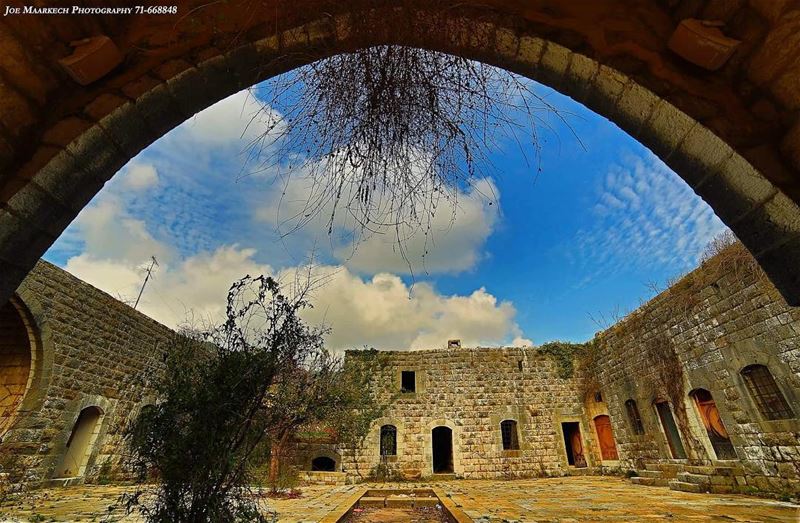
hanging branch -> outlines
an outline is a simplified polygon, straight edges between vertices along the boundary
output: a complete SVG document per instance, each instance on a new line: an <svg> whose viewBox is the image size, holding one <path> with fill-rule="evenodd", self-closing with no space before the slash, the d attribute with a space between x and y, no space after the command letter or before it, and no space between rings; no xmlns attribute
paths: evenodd
<svg viewBox="0 0 800 523"><path fill-rule="evenodd" d="M537 176L541 171L539 160L542 144L539 130L551 127L551 114L563 123L565 115L535 91L533 83L512 73L458 56L397 45L385 45L336 55L270 80L256 95L263 107L260 117L267 122L266 131L250 144L249 159L257 161L259 171L275 173L280 177L302 177L308 185L308 196L298 212L279 219L283 234L289 234L321 217L326 220L328 233L351 233L354 246L368 235L392 233L407 264L406 242L416 234L425 234L427 249L433 218L441 208L452 209L451 223L455 218L459 195L474 188L475 182L496 173L490 157L509 140L519 146L527 159L532 155ZM491 202L495 195L484 194Z"/></svg>

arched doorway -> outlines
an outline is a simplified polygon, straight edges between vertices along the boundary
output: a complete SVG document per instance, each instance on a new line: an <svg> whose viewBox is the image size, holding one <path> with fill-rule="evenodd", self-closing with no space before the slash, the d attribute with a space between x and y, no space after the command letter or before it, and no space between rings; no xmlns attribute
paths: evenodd
<svg viewBox="0 0 800 523"><path fill-rule="evenodd" d="M63 458L55 470L54 477L59 478L79 477L83 475L90 457L100 429L103 412L99 407L91 406L83 409L80 413L70 433Z"/></svg>
<svg viewBox="0 0 800 523"><path fill-rule="evenodd" d="M615 441L611 425L610 417L607 415L599 415L594 418L594 422L599 444L602 460L618 460L618 455Z"/></svg>
<svg viewBox="0 0 800 523"><path fill-rule="evenodd" d="M20 174L1 180L5 200L0 215L0 303L4 302L45 251L85 205L133 155L203 108L255 83L317 59L359 47L395 43L453 53L502 67L555 88L618 124L672 167L714 210L752 252L790 305L800 304L800 211L795 201L772 183L791 185L794 173L781 164L777 134L756 131L746 105L759 98L748 89L747 101L740 97L740 89L713 79L710 84L673 64L675 56L661 56L673 25L669 15L653 1L647 12L658 24L647 23L620 6L609 11L631 17L624 25L639 28L625 34L659 42L652 54L635 52L630 56L637 65L645 55L656 62L626 74L591 58L608 59L608 48L594 49L593 44L607 39L596 37L596 17L610 15L603 9L568 8L562 17L542 13L540 7L521 10L511 2L500 2L497 10L482 10L459 3L446 10L447 21L431 18L423 3L388 2L386 9L355 2L345 3L332 12L321 12L316 4L287 10L281 22L264 23L265 13L254 13L251 21L236 19L218 33L239 43L246 32L236 23L257 24L250 40L222 55L216 47L202 48L198 40L186 37L191 58L175 50L163 53L164 64L153 58L154 72L143 66L124 86L114 84L110 92L125 93L126 99L103 91L101 81L85 99L85 115L54 124L55 132L48 133L43 120L37 132L60 145L31 143L12 151ZM768 180L740 152L709 129L737 138L729 141L736 146L741 134L767 141L751 157L771 173ZM705 117L692 100L714 94L720 116ZM548 29L546 24L582 18L585 35L573 45L575 26ZM551 41L540 38L539 34L555 35L561 29L572 36ZM170 18L170 43L182 40ZM144 17L147 24L168 22ZM401 19L415 22L407 27L397 23ZM214 11L210 9L197 12L201 18ZM354 27L369 27L371 31L356 31ZM25 99L10 93L8 100ZM108 81L127 81L112 75ZM587 53L576 52L558 41ZM71 98L66 92L58 100ZM726 122L735 116L741 121Z"/></svg>
<svg viewBox="0 0 800 523"><path fill-rule="evenodd" d="M454 473L453 460L453 452L452 429L445 426L439 426L432 429L432 450L433 472L436 474L440 473L445 474Z"/></svg>
<svg viewBox="0 0 800 523"><path fill-rule="evenodd" d="M336 464L335 460L327 456L319 456L312 459L311 466L311 471L318 471L335 472L336 468Z"/></svg>
<svg viewBox="0 0 800 523"><path fill-rule="evenodd" d="M32 368L32 347L28 329L19 311L14 303L10 302L0 307L0 438L9 429L15 420L17 412L26 392Z"/></svg>
<svg viewBox="0 0 800 523"><path fill-rule="evenodd" d="M715 401L712 395L708 390L702 389L696 389L690 394L693 399L699 415L715 453L717 459L724 460L733 459L737 459L737 455L721 417Z"/></svg>

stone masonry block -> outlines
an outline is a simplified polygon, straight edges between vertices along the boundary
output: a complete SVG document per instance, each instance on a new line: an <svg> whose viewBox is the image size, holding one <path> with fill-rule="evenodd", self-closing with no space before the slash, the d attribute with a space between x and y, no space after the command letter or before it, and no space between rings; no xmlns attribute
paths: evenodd
<svg viewBox="0 0 800 523"><path fill-rule="evenodd" d="M116 144L130 157L135 156L146 146L159 137L151 130L136 109L132 102L128 102L100 120L98 124L112 141Z"/></svg>
<svg viewBox="0 0 800 523"><path fill-rule="evenodd" d="M596 61L581 54L573 53L561 87L562 92L563 92L577 101L584 102L592 89L596 78L599 73L600 66Z"/></svg>
<svg viewBox="0 0 800 523"><path fill-rule="evenodd" d="M639 134L639 141L654 152L658 156L669 164L668 159L689 133L697 122L668 102L661 100L655 107L649 120L643 125Z"/></svg>
<svg viewBox="0 0 800 523"><path fill-rule="evenodd" d="M567 48L552 42L548 41L545 45L540 61L536 79L540 82L558 89L563 83L563 77L569 66L571 58L572 52Z"/></svg>
<svg viewBox="0 0 800 523"><path fill-rule="evenodd" d="M634 137L638 136L640 129L649 118L660 99L652 92L636 83L631 81L627 83L623 92L619 99L614 114L610 115L613 121L630 135Z"/></svg>
<svg viewBox="0 0 800 523"><path fill-rule="evenodd" d="M153 137L152 141L159 138L186 119L165 84L161 83L139 97L134 101L134 108L139 114L153 133Z"/></svg>
<svg viewBox="0 0 800 523"><path fill-rule="evenodd" d="M698 123L689 132L680 144L669 157L668 162L671 168L683 178L691 187L695 187L705 180L707 176L717 175L719 166L734 154L733 149L725 142L704 126Z"/></svg>
<svg viewBox="0 0 800 523"><path fill-rule="evenodd" d="M67 208L71 208L76 214L97 194L104 184L104 180L94 177L81 167L71 154L65 151L60 153L41 169L35 178L36 184Z"/></svg>

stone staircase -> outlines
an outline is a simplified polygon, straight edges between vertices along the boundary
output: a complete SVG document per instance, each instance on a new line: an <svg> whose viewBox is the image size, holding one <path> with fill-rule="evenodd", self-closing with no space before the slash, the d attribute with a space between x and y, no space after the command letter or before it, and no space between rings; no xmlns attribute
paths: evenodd
<svg viewBox="0 0 800 523"><path fill-rule="evenodd" d="M715 463L711 465L692 465L676 462L665 462L663 463L646 463L645 469L637 471L637 476L631 477L631 482L638 485L657 486L667 486L672 490L697 493L708 492L724 494L736 492L746 485L744 478L744 472L739 464Z"/></svg>

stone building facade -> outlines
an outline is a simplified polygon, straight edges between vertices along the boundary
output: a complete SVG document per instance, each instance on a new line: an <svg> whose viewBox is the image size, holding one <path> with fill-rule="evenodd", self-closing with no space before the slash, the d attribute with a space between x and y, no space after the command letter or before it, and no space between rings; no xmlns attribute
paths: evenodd
<svg viewBox="0 0 800 523"><path fill-rule="evenodd" d="M383 417L377 420L364 448L343 462L344 470L352 474L369 474L380 462L403 477L411 478L441 473L469 478L516 477L563 473L567 462L560 427L562 422L575 422L585 425L581 401L575 392L579 388L578 377L560 377L557 363L550 357L531 348L455 348L447 350L383 352L382 370L376 381L380 402L391 404ZM504 446L500 425L512 421L515 443ZM391 430L392 450L381 449L386 443L386 430ZM436 431L443 433L437 438L431 436Z"/></svg>
<svg viewBox="0 0 800 523"><path fill-rule="evenodd" d="M468 479L588 473L635 473L634 482L690 491L800 493L800 309L789 307L748 256L734 248L711 260L584 346L561 346L561 353L539 348L452 348L430 351L381 353L385 366L376 383L378 396L390 405L355 456L331 447L306 448L302 464L308 469L317 451L333 460L336 469L354 478L382 471L412 479L437 473L437 431L439 426L452 443L439 447L449 465L438 471Z"/></svg>
<svg viewBox="0 0 800 523"><path fill-rule="evenodd" d="M789 307L747 255L732 248L695 270L627 318L600 334L589 367L584 370L585 388L600 390L607 403L622 464L628 468L647 469L645 483L666 484L685 490L800 492L800 308Z"/></svg>
<svg viewBox="0 0 800 523"><path fill-rule="evenodd" d="M117 473L125 452L122 440L124 429L144 405L153 401L149 380L159 371L162 359L159 348L173 334L171 330L49 263L41 261L26 278L11 301L0 309L0 457L4 463L25 471L27 481L34 485L56 480L67 482Z"/></svg>
<svg viewBox="0 0 800 523"><path fill-rule="evenodd" d="M458 343L438 351L379 351L380 370L375 377L373 391L387 408L356 453L346 452L334 443L298 442L295 448L296 466L305 472L321 472L325 481L355 480L379 474L408 478L430 477L501 478L598 473L635 473L634 482L691 491L800 493L800 309L789 306L748 256L728 249L586 344L558 344L520 348L462 348ZM155 401L149 380L162 368L163 345L174 332L46 262L40 262L0 312L0 457L23 467L32 483L83 481L117 473L125 456L124 429L144 406Z"/></svg>

